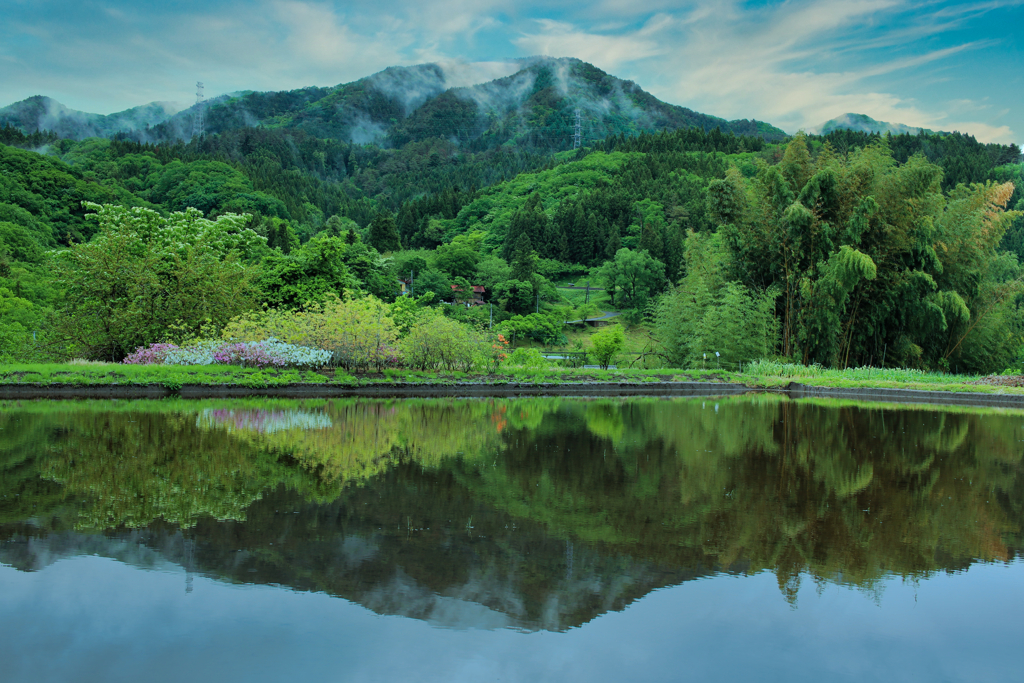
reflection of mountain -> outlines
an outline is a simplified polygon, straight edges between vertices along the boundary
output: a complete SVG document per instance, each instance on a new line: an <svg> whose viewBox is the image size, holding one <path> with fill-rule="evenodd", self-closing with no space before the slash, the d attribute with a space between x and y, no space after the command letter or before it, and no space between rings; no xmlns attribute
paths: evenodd
<svg viewBox="0 0 1024 683"><path fill-rule="evenodd" d="M26 571L38 570L64 557L96 554L144 568L160 569L176 563L190 571L232 582L282 585L303 591L320 591L356 602L378 613L403 615L450 627L473 626L560 630L580 625L609 610L619 610L652 590L711 573L698 563L691 569L664 566L549 536L538 525L476 503L448 477L438 477L413 465L401 465L363 487L350 489L332 504L314 505L281 487L250 507L246 522L218 522L207 518L185 532L158 522L145 529L106 534L31 533L24 527L0 547L0 561Z"/></svg>
<svg viewBox="0 0 1024 683"><path fill-rule="evenodd" d="M1008 559L1020 551L1024 495L1020 415L981 410L843 406L775 397L714 399L572 401L567 399L290 402L218 402L34 404L0 414L0 540L0 560L26 569L70 553L96 552L143 566L172 562L227 581L278 584L342 596L382 613L404 614L448 625L471 623L557 630L577 625L656 589L715 571L775 572L784 595L792 599L801 575L868 588L891 574L914 578L983 561Z"/></svg>

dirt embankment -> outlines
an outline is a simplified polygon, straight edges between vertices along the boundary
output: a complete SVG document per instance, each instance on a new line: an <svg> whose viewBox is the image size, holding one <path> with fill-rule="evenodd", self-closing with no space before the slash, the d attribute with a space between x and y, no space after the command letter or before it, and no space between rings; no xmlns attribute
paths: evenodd
<svg viewBox="0 0 1024 683"><path fill-rule="evenodd" d="M108 398L139 399L178 396L191 399L256 397L297 398L365 397L369 398L494 397L537 396L602 397L653 396L659 397L720 396L756 392L784 393L793 398L838 398L873 401L949 404L1024 408L1024 395L972 392L860 387L825 387L791 383L785 386L767 389L736 383L687 381L534 383L495 382L417 383L374 381L357 384L288 384L260 387L231 384L193 384L174 388L156 384L0 384L0 400ZM1003 386L1024 386L1023 382Z"/></svg>

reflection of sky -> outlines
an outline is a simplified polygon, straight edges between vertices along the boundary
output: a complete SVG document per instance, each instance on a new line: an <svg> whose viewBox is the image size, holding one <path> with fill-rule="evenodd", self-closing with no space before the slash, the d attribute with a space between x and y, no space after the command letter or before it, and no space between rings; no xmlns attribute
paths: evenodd
<svg viewBox="0 0 1024 683"><path fill-rule="evenodd" d="M611 612L566 633L437 628L419 620L377 615L341 599L271 587L233 586L197 576L192 594L186 594L183 571L143 571L107 559L86 556L61 561L38 572L27 573L0 566L0 679L7 683L58 681L403 681L668 681L691 680L925 681L1014 680L1024 627L1016 611L1024 601L1023 562L1007 565L974 565L965 573L937 575L916 585L889 580L878 602L862 593L829 584L819 596L813 583L805 581L794 610L782 598L773 574L744 577L720 576L654 592L622 612ZM464 623L479 618L493 627L479 606L466 604Z"/></svg>

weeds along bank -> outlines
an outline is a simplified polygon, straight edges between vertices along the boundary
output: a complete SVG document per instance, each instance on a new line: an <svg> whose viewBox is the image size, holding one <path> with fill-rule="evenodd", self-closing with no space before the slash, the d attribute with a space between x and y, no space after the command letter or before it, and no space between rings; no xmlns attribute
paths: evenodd
<svg viewBox="0 0 1024 683"><path fill-rule="evenodd" d="M542 357L535 350L519 349L492 371L457 371L386 368L382 372L350 373L340 368L307 369L277 366L132 364L76 361L65 364L0 365L0 387L8 387L7 398L93 396L156 397L180 391L192 397L261 393L302 396L368 395L423 396L503 396L524 393L544 395L575 394L679 395L683 394L720 395L747 391L788 393L796 385L798 398L819 387L838 397L865 398L864 390L911 390L928 392L924 395L878 392L871 400L928 400L983 403L998 399L1001 406L1024 404L1024 375L976 376L894 369L860 368L837 370L770 362L746 364L743 372L714 369L651 369L572 367Z"/></svg>

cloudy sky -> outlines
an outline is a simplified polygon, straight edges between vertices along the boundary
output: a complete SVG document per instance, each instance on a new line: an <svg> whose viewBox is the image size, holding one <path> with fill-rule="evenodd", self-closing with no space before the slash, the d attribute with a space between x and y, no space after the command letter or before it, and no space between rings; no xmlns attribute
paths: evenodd
<svg viewBox="0 0 1024 683"><path fill-rule="evenodd" d="M244 89L275 90L349 82L389 66L438 61L489 64L462 68L467 80L503 74L502 60L538 54L579 57L617 76L633 80L663 100L727 118L759 118L791 131L813 128L844 112L865 113L877 119L944 130L965 130L986 141L1024 142L1024 0L996 0L960 3L925 0L789 0L785 2L710 2L679 0L600 0L592 3L520 0L349 0L342 2L307 0L0 0L0 106L37 94L48 95L75 109L109 113L154 100L194 101L194 81L205 81L207 96Z"/></svg>

